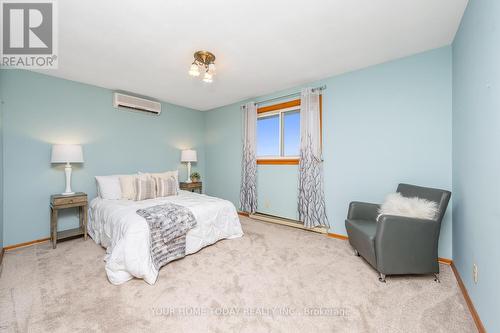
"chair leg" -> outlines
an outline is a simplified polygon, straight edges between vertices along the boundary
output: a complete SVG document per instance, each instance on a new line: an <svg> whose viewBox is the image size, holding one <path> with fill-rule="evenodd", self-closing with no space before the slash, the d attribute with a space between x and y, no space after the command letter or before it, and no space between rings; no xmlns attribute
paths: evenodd
<svg viewBox="0 0 500 333"><path fill-rule="evenodd" d="M437 281L435 282L440 283L439 273L435 273L434 276L435 277L434 281Z"/></svg>
<svg viewBox="0 0 500 333"><path fill-rule="evenodd" d="M360 256L359 252L355 249L354 250L354 255L359 257Z"/></svg>
<svg viewBox="0 0 500 333"><path fill-rule="evenodd" d="M386 283L386 275L382 273L379 273L379 281L383 283Z"/></svg>

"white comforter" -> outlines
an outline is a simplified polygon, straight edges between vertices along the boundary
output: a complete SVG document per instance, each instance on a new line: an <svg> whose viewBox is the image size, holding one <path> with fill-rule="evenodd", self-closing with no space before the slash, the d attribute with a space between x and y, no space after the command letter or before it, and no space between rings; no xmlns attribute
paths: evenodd
<svg viewBox="0 0 500 333"><path fill-rule="evenodd" d="M237 238L243 235L239 219L234 205L229 201L185 191L178 191L180 195L141 201L117 200L105 200L97 198L90 203L88 232L95 242L106 248L105 267L109 281L116 285L121 284L135 277L144 279L148 284L154 284L159 273L153 266L150 254L150 247L149 228L145 219L135 212L139 209L170 202L184 206L191 210L197 221L197 226L188 232L186 238L186 254L192 254L204 247L226 238Z"/></svg>

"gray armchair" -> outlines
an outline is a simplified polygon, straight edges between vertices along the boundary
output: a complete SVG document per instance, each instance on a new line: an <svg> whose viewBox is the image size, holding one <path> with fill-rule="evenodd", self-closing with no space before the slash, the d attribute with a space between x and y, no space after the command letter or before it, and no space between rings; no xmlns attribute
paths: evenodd
<svg viewBox="0 0 500 333"><path fill-rule="evenodd" d="M379 272L381 282L385 282L386 275L410 274L435 274L435 280L439 282L438 243L441 223L452 193L448 191L405 184L399 184L397 190L403 197L417 197L437 202L439 212L434 220L430 220L387 215L382 215L377 223L378 210L381 205L358 202L352 202L349 207L348 216L345 223L350 243L356 255L360 255Z"/></svg>

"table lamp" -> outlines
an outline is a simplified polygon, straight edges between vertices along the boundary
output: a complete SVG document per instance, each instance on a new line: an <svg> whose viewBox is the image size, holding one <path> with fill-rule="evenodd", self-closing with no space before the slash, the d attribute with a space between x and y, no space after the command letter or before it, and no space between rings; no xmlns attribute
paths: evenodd
<svg viewBox="0 0 500 333"><path fill-rule="evenodd" d="M71 195L75 193L71 188L71 178L72 168L70 163L84 163L83 157L82 146L80 145L53 145L52 150L51 163L65 163L66 187L65 191L62 195Z"/></svg>
<svg viewBox="0 0 500 333"><path fill-rule="evenodd" d="M191 170L191 162L197 162L197 152L194 150L189 149L187 150L182 150L181 155L181 162L187 162L188 170L186 183L190 183L192 182L190 178Z"/></svg>

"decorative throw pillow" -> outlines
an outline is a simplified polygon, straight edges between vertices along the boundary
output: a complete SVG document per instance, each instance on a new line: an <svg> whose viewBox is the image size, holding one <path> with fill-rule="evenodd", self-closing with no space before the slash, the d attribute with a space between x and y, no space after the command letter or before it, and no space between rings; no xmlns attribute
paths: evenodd
<svg viewBox="0 0 500 333"><path fill-rule="evenodd" d="M159 197L165 197L175 195L177 195L178 189L177 191L178 185L177 181L175 177L172 176L167 179L158 178L156 179L157 191L156 196Z"/></svg>
<svg viewBox="0 0 500 333"><path fill-rule="evenodd" d="M121 188L122 195L122 199L129 200L134 200L136 191L135 188L135 180L137 177L137 175L124 175L119 177Z"/></svg>
<svg viewBox="0 0 500 333"><path fill-rule="evenodd" d="M424 219L435 219L438 213L438 203L416 197L409 198L403 196L399 193L388 194L385 200L379 211L378 221L381 215L394 215L401 216Z"/></svg>
<svg viewBox="0 0 500 333"><path fill-rule="evenodd" d="M95 176L97 182L98 192L99 197L103 199L114 200L118 200L122 198L121 187L119 177L121 177L117 175L111 176Z"/></svg>
<svg viewBox="0 0 500 333"><path fill-rule="evenodd" d="M150 177L146 178L137 177L135 181L136 182L135 189L136 190L135 197L135 201L138 201L150 199L154 199L156 196L156 183L154 179Z"/></svg>
<svg viewBox="0 0 500 333"><path fill-rule="evenodd" d="M158 179L170 179L168 178L173 177L175 178L176 190L176 194L179 190L178 171L179 170L176 170L172 171L168 171L160 173L145 173L139 172L139 175L143 176L154 177L158 185Z"/></svg>

